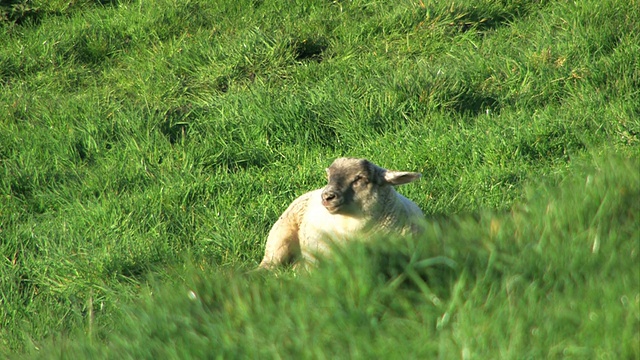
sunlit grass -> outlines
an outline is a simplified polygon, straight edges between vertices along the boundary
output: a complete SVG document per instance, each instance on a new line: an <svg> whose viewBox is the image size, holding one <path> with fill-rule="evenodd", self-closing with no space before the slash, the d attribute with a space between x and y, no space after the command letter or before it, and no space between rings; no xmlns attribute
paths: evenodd
<svg viewBox="0 0 640 360"><path fill-rule="evenodd" d="M0 354L34 356L44 347L63 357L201 357L211 353L227 357L378 357L385 355L456 358L634 358L640 353L637 343L640 319L637 262L638 236L638 194L640 10L623 2L473 1L464 4L427 1L374 2L180 1L33 1L12 1L0 15ZM323 169L337 156L363 156L387 168L422 172L423 180L399 189L422 208L432 224L426 238L392 246L354 247L313 274L243 275L259 263L268 229L294 197L324 184ZM455 269L415 265L436 255L455 262Z"/></svg>

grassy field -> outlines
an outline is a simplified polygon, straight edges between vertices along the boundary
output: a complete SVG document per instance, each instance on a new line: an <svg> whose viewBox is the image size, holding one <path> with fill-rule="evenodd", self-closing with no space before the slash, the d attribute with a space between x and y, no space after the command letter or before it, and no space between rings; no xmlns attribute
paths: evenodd
<svg viewBox="0 0 640 360"><path fill-rule="evenodd" d="M635 0L548 1L544 0L395 1L151 0L10 0L0 4L0 357L81 359L238 358L640 359L640 7ZM378 239L340 249L310 274L283 269L273 273L246 273L259 263L269 228L294 197L324 184L324 168L337 156L367 157L383 167L422 172L423 180L398 189L421 207L429 219L427 235L419 239Z"/></svg>

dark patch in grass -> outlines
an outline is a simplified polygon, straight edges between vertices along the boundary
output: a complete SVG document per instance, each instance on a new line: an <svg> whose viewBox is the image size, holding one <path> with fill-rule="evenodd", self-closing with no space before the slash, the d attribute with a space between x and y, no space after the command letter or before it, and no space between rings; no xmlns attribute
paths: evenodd
<svg viewBox="0 0 640 360"><path fill-rule="evenodd" d="M343 126L338 119L332 119L330 115L325 113L323 108L324 104L321 104L312 106L299 108L294 117L285 119L279 119L273 122L268 125L268 138L281 143L296 145L305 144L305 146L317 145L327 149L335 149L337 145L336 142L341 140L346 134L341 130ZM302 138L297 134L303 134Z"/></svg>
<svg viewBox="0 0 640 360"><path fill-rule="evenodd" d="M74 145L75 152L82 161L85 161L90 157L88 149L82 141L77 141Z"/></svg>
<svg viewBox="0 0 640 360"><path fill-rule="evenodd" d="M158 259L144 259L144 261L141 259L128 258L124 259L117 256L112 259L110 259L104 264L103 273L106 275L119 275L123 277L131 279L142 280L145 275L149 273L152 264L156 264L161 261Z"/></svg>
<svg viewBox="0 0 640 360"><path fill-rule="evenodd" d="M239 146L225 147L221 152L209 157L203 161L203 166L206 168L224 168L231 172L235 172L248 169L249 168L261 168L268 165L272 162L272 157L265 149L253 148L237 145Z"/></svg>
<svg viewBox="0 0 640 360"><path fill-rule="evenodd" d="M420 80L419 89L406 88L401 90L407 94L419 92L418 98L418 102L426 104L430 109L439 109L463 115L478 115L488 110L495 113L500 111L501 104L497 95L483 89L477 75L473 74L463 74L462 77L455 77L439 73L434 73L427 78Z"/></svg>
<svg viewBox="0 0 640 360"><path fill-rule="evenodd" d="M173 123L168 119L161 124L160 128L162 133L168 138L171 145L176 143L181 140L184 141L187 133L187 128L190 124L186 122L181 122Z"/></svg>
<svg viewBox="0 0 640 360"><path fill-rule="evenodd" d="M489 30L495 29L509 22L514 17L501 15L484 17L483 14L471 12L465 14L454 21L450 25L455 28L459 32L465 32L470 31L485 32Z"/></svg>
<svg viewBox="0 0 640 360"><path fill-rule="evenodd" d="M188 104L182 106L170 109L163 114L164 119L160 126L160 132L167 137L169 141L172 145L181 140L184 140L186 136L189 123L188 121L192 114L192 106Z"/></svg>
<svg viewBox="0 0 640 360"><path fill-rule="evenodd" d="M208 29L215 28L219 23L214 16L216 5L213 3L208 3L200 1L185 1L176 3L175 6L168 6L163 9L163 15L150 23L147 29L161 40L167 40L175 37L179 34L199 31L203 29Z"/></svg>
<svg viewBox="0 0 640 360"><path fill-rule="evenodd" d="M498 176L495 182L495 184L500 184L503 186L516 186L520 184L524 179L523 175L519 173L515 173L512 172L508 173L502 174Z"/></svg>
<svg viewBox="0 0 640 360"><path fill-rule="evenodd" d="M534 162L557 159L561 159L568 161L571 153L578 152L587 148L575 135L569 133L564 129L553 129L546 133L521 141L518 145L518 150L521 155L530 162Z"/></svg>
<svg viewBox="0 0 640 360"><path fill-rule="evenodd" d="M500 103L496 97L476 91L465 86L460 87L455 85L451 88L447 88L443 89L438 93L431 95L431 99L425 100L424 96L421 101L427 103L436 108L441 108L448 111L464 115L478 115L487 111L498 112L500 108Z"/></svg>
<svg viewBox="0 0 640 360"><path fill-rule="evenodd" d="M393 125L389 122L396 120L390 116L384 116L388 114L373 113L365 120L368 126L369 126L378 134L383 134Z"/></svg>
<svg viewBox="0 0 640 360"><path fill-rule="evenodd" d="M474 31L482 33L507 25L515 20L526 16L535 9L541 7L545 1L515 1L505 4L489 6L457 5L462 7L453 10L454 21L449 24L457 31L460 32Z"/></svg>
<svg viewBox="0 0 640 360"><path fill-rule="evenodd" d="M499 109L499 102L495 97L483 94L473 91L467 91L454 96L452 103L448 107L456 113L465 114L469 113L478 115L488 110L495 111Z"/></svg>
<svg viewBox="0 0 640 360"><path fill-rule="evenodd" d="M256 9L260 7L264 4L264 0L251 0L251 6L255 9Z"/></svg>
<svg viewBox="0 0 640 360"><path fill-rule="evenodd" d="M0 24L12 23L18 25L33 24L37 25L46 14L39 7L35 6L31 0L5 0L0 7Z"/></svg>
<svg viewBox="0 0 640 360"><path fill-rule="evenodd" d="M320 108L308 110L312 110L303 112L305 121L304 123L308 130L306 134L312 142L326 149L330 149L334 150L338 148L340 142L348 141L347 140L349 133L348 125L346 125L339 119L332 118L330 114L324 114Z"/></svg>
<svg viewBox="0 0 640 360"><path fill-rule="evenodd" d="M256 73L249 67L242 64L236 64L231 70L228 74L220 76L215 80L214 88L221 93L227 93L232 83L236 82L240 83L245 82L251 83L255 81Z"/></svg>
<svg viewBox="0 0 640 360"><path fill-rule="evenodd" d="M132 38L130 35L118 32L114 33L106 33L100 31L96 32L86 32L71 49L72 54L74 54L77 60L89 64L98 64L108 59L113 58L116 54L125 49L130 45Z"/></svg>
<svg viewBox="0 0 640 360"><path fill-rule="evenodd" d="M22 169L15 171L9 170L8 184L9 194L20 202L25 212L30 213L40 214L59 208L60 202L54 200L55 196L51 195L51 190L56 191L66 185L71 183L76 184L80 182L79 176L72 171L66 170L60 170L46 169L37 166L33 169Z"/></svg>
<svg viewBox="0 0 640 360"><path fill-rule="evenodd" d="M24 259L18 255L18 251L15 254L5 257L6 263L12 266L5 268L10 271L3 272L3 282L11 290L11 294L7 294L13 299L13 306L18 305L24 309L28 308L33 299L41 292L40 286L38 284L26 270L27 268ZM6 319L0 319L0 325L4 320ZM32 249L30 250L37 251L37 249Z"/></svg>
<svg viewBox="0 0 640 360"><path fill-rule="evenodd" d="M82 140L78 140L73 144L74 151L77 156L81 162L88 163L93 163L95 159L95 153L90 148L86 142Z"/></svg>
<svg viewBox="0 0 640 360"><path fill-rule="evenodd" d="M51 204L46 202L46 199L34 196L34 192L35 186L31 183L28 182L32 181L28 178L21 178L17 181L11 182L10 186L12 194L17 198L21 200L24 206L24 210L29 213L38 214L42 214L56 207Z"/></svg>
<svg viewBox="0 0 640 360"><path fill-rule="evenodd" d="M328 41L323 37L314 38L294 39L291 43L293 50L294 54L294 58L299 61L312 60L318 61L318 62L322 61L324 52L328 46Z"/></svg>
<svg viewBox="0 0 640 360"><path fill-rule="evenodd" d="M622 38L621 35L616 33L617 34L609 34L602 39L598 44L598 48L592 48L590 52L596 54L597 54L601 57L606 56L614 52L622 42Z"/></svg>
<svg viewBox="0 0 640 360"><path fill-rule="evenodd" d="M137 263L133 262L127 266L121 267L119 273L125 277L130 278L138 279L142 278L145 274L149 272L148 266L142 263Z"/></svg>
<svg viewBox="0 0 640 360"><path fill-rule="evenodd" d="M91 2L79 2L71 1L61 10L44 10L31 0L3 0L0 4L0 25L8 24L19 25L38 25L44 17L60 16L66 13L70 13L76 10L81 10L87 6ZM129 3L132 1L112 0L93 0L93 3L100 6L106 6L115 7L122 3Z"/></svg>
<svg viewBox="0 0 640 360"><path fill-rule="evenodd" d="M20 174L11 177L10 188L12 195L22 200L27 200L32 197L33 189L33 182L31 177L27 174Z"/></svg>
<svg viewBox="0 0 640 360"><path fill-rule="evenodd" d="M16 64L18 62L12 58L7 57L0 59L0 76L3 85L9 85L11 78L18 76L21 72L20 66Z"/></svg>
<svg viewBox="0 0 640 360"><path fill-rule="evenodd" d="M214 88L218 91L222 93L226 93L229 89L230 83L231 80L229 76L221 76L216 79Z"/></svg>

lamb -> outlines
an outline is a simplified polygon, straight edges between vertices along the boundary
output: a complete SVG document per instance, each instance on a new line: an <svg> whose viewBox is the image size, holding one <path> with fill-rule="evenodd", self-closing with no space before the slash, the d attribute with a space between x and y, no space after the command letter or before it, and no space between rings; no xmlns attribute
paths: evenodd
<svg viewBox="0 0 640 360"><path fill-rule="evenodd" d="M328 184L323 188L308 192L294 200L273 226L268 236L264 257L258 268L270 269L298 258L311 263L316 261L315 255L328 253L332 243L342 243L354 238L363 238L375 233L391 233L416 236L421 234L424 215L415 203L396 192L393 186L413 182L421 177L421 173L411 172L391 171L380 167L365 159L347 158L337 158L327 170Z"/></svg>

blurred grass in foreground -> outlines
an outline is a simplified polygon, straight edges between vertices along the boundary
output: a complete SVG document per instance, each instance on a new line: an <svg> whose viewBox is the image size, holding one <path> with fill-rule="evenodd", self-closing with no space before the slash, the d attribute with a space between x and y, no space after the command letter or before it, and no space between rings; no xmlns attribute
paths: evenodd
<svg viewBox="0 0 640 360"><path fill-rule="evenodd" d="M276 275L193 264L168 271L161 282L152 281L141 303L127 306L121 322L99 342L81 335L42 349L43 358L51 358L51 350L60 358L273 358L490 358L636 358L640 353L637 340L640 323L640 270L638 266L640 243L640 179L638 159L626 160L612 156L595 158L588 166L579 166L557 186L545 184L529 188L526 196L509 212L482 212L474 216L454 216L431 221L427 235L420 239L379 239L341 249L310 273L295 273L285 269Z"/></svg>

